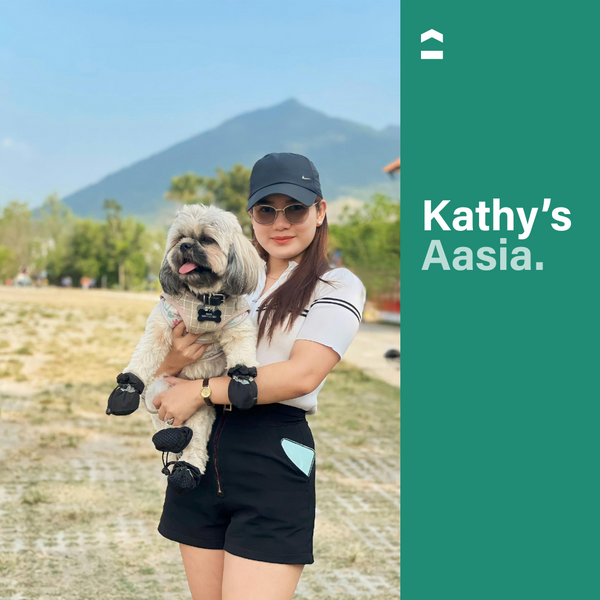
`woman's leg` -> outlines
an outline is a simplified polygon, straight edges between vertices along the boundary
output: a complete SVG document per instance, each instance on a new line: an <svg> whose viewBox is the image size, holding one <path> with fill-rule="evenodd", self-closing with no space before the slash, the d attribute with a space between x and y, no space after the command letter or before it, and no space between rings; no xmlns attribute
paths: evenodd
<svg viewBox="0 0 600 600"><path fill-rule="evenodd" d="M224 561L222 595L222 600L292 600L304 566L303 564L295 565L270 563L242 558L224 551Z"/></svg>
<svg viewBox="0 0 600 600"><path fill-rule="evenodd" d="M220 550L204 549L190 546L180 543L180 549L192 598L194 600L222 600L222 587L224 560L224 551Z"/></svg>

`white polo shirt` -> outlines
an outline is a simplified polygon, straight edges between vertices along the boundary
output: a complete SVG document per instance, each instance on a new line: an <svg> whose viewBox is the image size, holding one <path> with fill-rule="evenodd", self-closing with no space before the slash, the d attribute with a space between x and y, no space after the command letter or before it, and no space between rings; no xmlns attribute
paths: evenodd
<svg viewBox="0 0 600 600"><path fill-rule="evenodd" d="M335 268L325 273L321 279L334 282L334 286L319 281L311 298L301 315L296 320L291 330L283 331L281 327L276 329L269 345L266 334L259 342L257 350L257 360L261 366L289 360L292 347L296 340L307 340L317 342L331 348L341 357L346 352L356 333L360 324L366 298L366 291L360 279L346 268ZM291 272L299 264L294 261L289 261L289 266L279 278L268 290L263 297L259 298L266 284L266 262L260 274L257 289L246 297L251 309L250 317L258 328L257 310L269 295L287 280ZM325 377L316 389L306 395L289 400L281 401L281 403L301 408L309 414L315 414L317 407L317 396L326 379Z"/></svg>

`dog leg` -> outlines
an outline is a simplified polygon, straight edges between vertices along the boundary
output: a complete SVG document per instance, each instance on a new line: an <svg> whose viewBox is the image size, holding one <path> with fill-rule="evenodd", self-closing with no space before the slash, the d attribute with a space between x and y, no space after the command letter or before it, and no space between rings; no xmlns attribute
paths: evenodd
<svg viewBox="0 0 600 600"><path fill-rule="evenodd" d="M225 329L220 332L219 342L223 349L227 359L227 370L239 365L250 367L259 367L256 355L257 338L256 330L249 318L240 324L230 329Z"/></svg>
<svg viewBox="0 0 600 600"><path fill-rule="evenodd" d="M181 428L176 428L158 419L157 411L153 404L153 399L160 393L171 387L163 378L156 378L147 389L145 401L146 406L151 415L156 432L168 429L191 429L191 438L181 453L163 451L163 464L174 461L176 463L162 471L168 476L169 485L180 493L184 493L196 487L201 475L205 473L208 460L208 442L216 414L214 408L202 406L185 422ZM161 444L160 450L164 450L161 445L168 439L163 435L155 435L152 440ZM186 468L190 465L198 470Z"/></svg>
<svg viewBox="0 0 600 600"><path fill-rule="evenodd" d="M147 321L144 333L135 348L130 362L123 371L134 373L146 384L155 373L171 348L172 340L172 331L162 314L159 302L153 309Z"/></svg>
<svg viewBox="0 0 600 600"><path fill-rule="evenodd" d="M191 440L178 458L179 460L187 462L197 467L201 474L205 474L208 461L208 443L214 421L216 417L216 413L215 408L204 406L195 413L183 424L193 430L193 435Z"/></svg>
<svg viewBox="0 0 600 600"><path fill-rule="evenodd" d="M202 475L206 472L208 457L207 444L216 415L213 407L204 407L199 410L186 421L185 428L189 431L193 431L192 438L181 454L177 456L177 461L173 464L170 474L167 467L163 471L168 477L168 485L174 491L181 494L189 492L198 486Z"/></svg>
<svg viewBox="0 0 600 600"><path fill-rule="evenodd" d="M149 413L154 417L158 412L153 403L154 398L160 393L172 387L161 377L157 377L147 386L143 398L145 406ZM156 421L152 418L155 425L155 430L161 429L163 427L156 427ZM157 420L164 425L164 422L159 420L157 416Z"/></svg>
<svg viewBox="0 0 600 600"><path fill-rule="evenodd" d="M151 377L155 374L171 347L172 337L171 330L161 313L160 303L155 306L147 320L145 331L135 348L130 362L117 379L119 384L110 396L107 414L131 414L139 405L140 396L144 400L144 393ZM128 377L129 374L136 377Z"/></svg>
<svg viewBox="0 0 600 600"><path fill-rule="evenodd" d="M231 378L228 389L228 396L231 403L238 408L243 410L248 409L255 405L257 401L258 389L254 379L257 373L258 362L256 358L256 331L254 326L248 319L239 325L223 332L220 341L227 359L227 373Z"/></svg>

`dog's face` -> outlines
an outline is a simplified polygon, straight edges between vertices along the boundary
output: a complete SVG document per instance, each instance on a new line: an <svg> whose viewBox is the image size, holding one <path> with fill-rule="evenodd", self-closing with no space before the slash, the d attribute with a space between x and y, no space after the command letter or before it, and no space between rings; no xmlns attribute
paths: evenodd
<svg viewBox="0 0 600 600"><path fill-rule="evenodd" d="M167 245L159 277L163 290L168 294L177 295L185 291L186 285L193 293L221 292L232 296L236 296L253 292L258 284L258 278L263 262L249 240L244 236L238 221L233 214L213 206L195 205L185 205L177 214L167 238Z"/></svg>

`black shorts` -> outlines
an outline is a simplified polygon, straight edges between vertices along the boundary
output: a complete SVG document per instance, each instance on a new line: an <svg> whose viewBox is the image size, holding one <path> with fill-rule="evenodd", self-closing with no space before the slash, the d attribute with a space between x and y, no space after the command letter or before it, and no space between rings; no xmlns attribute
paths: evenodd
<svg viewBox="0 0 600 600"><path fill-rule="evenodd" d="M165 538L188 545L208 549L223 549L232 554L249 559L282 564L312 564L315 511L315 463L314 440L303 410L296 407L275 403L255 406L248 410L224 411L222 405L216 406L217 414L208 445L209 462L197 488L185 494L178 494L167 488L163 510L158 530Z"/></svg>

